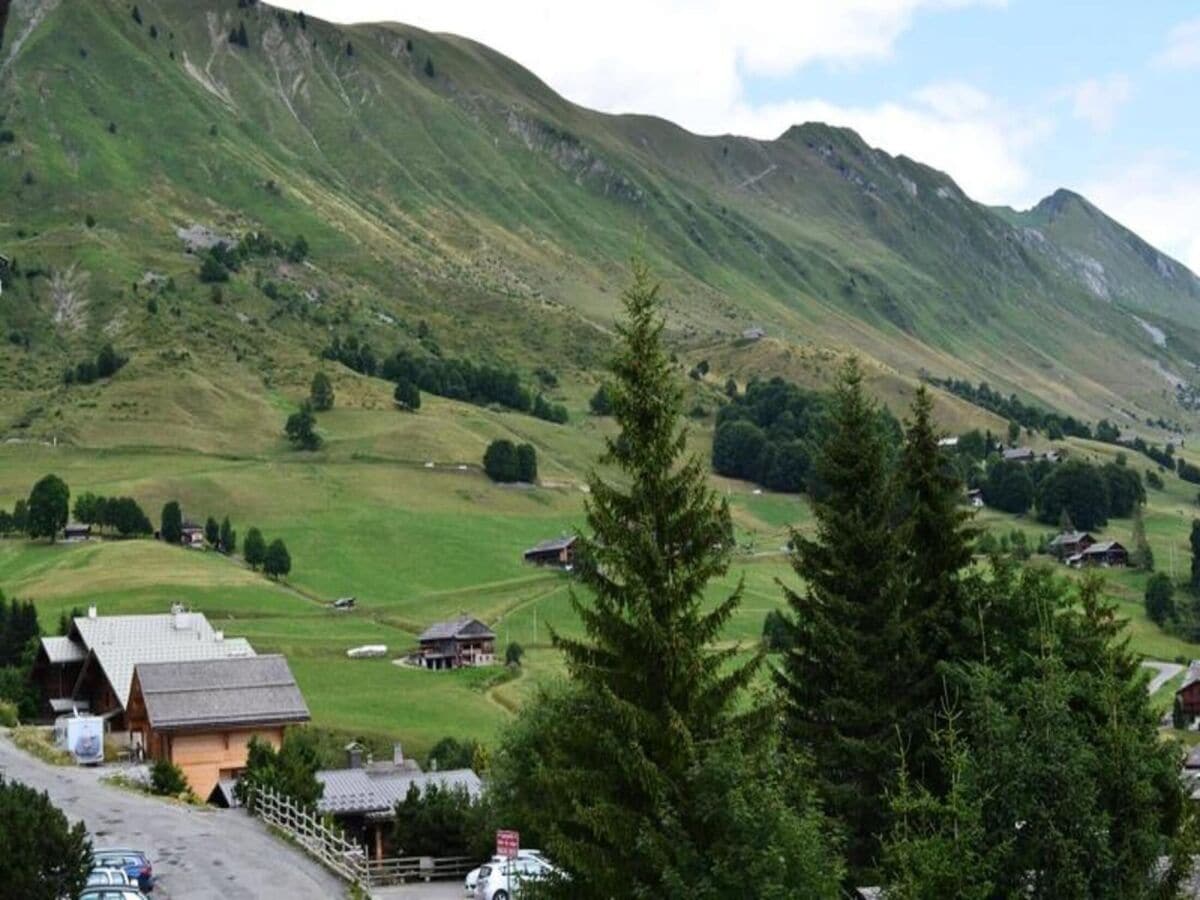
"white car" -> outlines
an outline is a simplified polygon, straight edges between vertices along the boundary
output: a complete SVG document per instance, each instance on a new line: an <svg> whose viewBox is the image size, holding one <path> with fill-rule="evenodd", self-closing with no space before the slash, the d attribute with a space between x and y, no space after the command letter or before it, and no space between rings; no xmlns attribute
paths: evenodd
<svg viewBox="0 0 1200 900"><path fill-rule="evenodd" d="M474 899L476 888L482 867L478 867L467 874L464 885L465 896ZM539 849L518 849L517 859L533 859L549 864ZM493 856L486 865L497 865L503 862L504 858L497 856Z"/></svg>
<svg viewBox="0 0 1200 900"><path fill-rule="evenodd" d="M549 877L557 873L556 868L541 858L519 858L486 864L480 868L475 892L474 900L513 900L520 897L522 883Z"/></svg>
<svg viewBox="0 0 1200 900"><path fill-rule="evenodd" d="M87 877L86 886L131 886L132 882L123 869L113 868L93 868Z"/></svg>

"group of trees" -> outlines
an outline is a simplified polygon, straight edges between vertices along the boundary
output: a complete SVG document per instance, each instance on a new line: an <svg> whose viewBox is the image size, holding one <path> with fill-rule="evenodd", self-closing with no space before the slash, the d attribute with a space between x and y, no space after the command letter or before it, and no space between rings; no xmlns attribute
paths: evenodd
<svg viewBox="0 0 1200 900"><path fill-rule="evenodd" d="M1076 459L1055 463L1044 460L1025 462L995 458L988 463L985 476L980 483L985 502L990 506L1006 512L1022 514L1036 506L1038 520L1054 526L1067 519L1078 529L1089 530L1103 527L1109 519L1130 517L1146 499L1145 488L1140 473L1126 465L1123 457L1100 466Z"/></svg>
<svg viewBox="0 0 1200 900"><path fill-rule="evenodd" d="M320 765L320 757L315 737L308 729L292 728L286 732L279 750L257 737L251 738L248 748L246 767L235 788L235 796L242 805L253 809L256 791L266 788L291 799L302 807L313 809L323 793L323 784L315 777Z"/></svg>
<svg viewBox="0 0 1200 900"><path fill-rule="evenodd" d="M1078 437L1089 439L1093 437L1092 429L1087 423L1070 416L1066 416L1025 403L1014 394L1006 396L982 382L976 386L962 379L925 377L927 381L971 402L975 405L995 413L1027 429L1042 431L1051 439L1058 440L1067 437Z"/></svg>
<svg viewBox="0 0 1200 900"><path fill-rule="evenodd" d="M518 445L506 439L498 439L488 444L483 457L483 465L485 472L491 480L502 483L521 482L535 484L537 480L537 459L536 450L531 444L523 443Z"/></svg>
<svg viewBox="0 0 1200 900"><path fill-rule="evenodd" d="M290 573L292 563L290 554L283 540L277 537L268 544L258 527L251 527L246 534L243 546L243 559L254 571L261 567L265 575L277 579Z"/></svg>
<svg viewBox="0 0 1200 900"><path fill-rule="evenodd" d="M115 497L109 498L85 491L77 497L74 506L74 520L94 526L102 531L108 529L122 537L127 537L147 535L153 532L152 523L136 500L130 497Z"/></svg>
<svg viewBox="0 0 1200 900"><path fill-rule="evenodd" d="M308 257L309 245L303 235L297 236L290 244L286 244L264 232L253 231L245 233L235 245L223 240L212 245L203 256L198 274L200 281L207 283L223 282L228 280L231 273L239 271L243 263L255 257L285 259L290 262L299 263ZM241 38L245 37L244 24L240 29ZM242 43L233 39L231 34L231 43Z"/></svg>
<svg viewBox="0 0 1200 900"><path fill-rule="evenodd" d="M36 642L41 634L36 608L31 601L20 601L15 598L7 602L4 593L0 590L0 703L10 704L22 719L31 719L37 715L38 696L31 684L29 676L36 650Z"/></svg>
<svg viewBox="0 0 1200 900"><path fill-rule="evenodd" d="M400 856L457 856L485 858L491 855L495 840L488 809L482 799L473 799L464 787L456 787L430 782L424 788L412 783L406 795L394 808L393 840Z"/></svg>
<svg viewBox="0 0 1200 900"><path fill-rule="evenodd" d="M108 343L99 350L94 360L88 359L80 362L72 368L68 368L64 371L63 380L65 384L91 384L98 380L109 378L122 368L128 361L128 357L122 355L115 350L112 344Z"/></svg>
<svg viewBox="0 0 1200 900"><path fill-rule="evenodd" d="M297 411L289 415L284 428L285 435L289 442L297 449L308 451L314 451L319 449L324 441L316 430L316 421L313 405L310 401L304 400Z"/></svg>
<svg viewBox="0 0 1200 900"><path fill-rule="evenodd" d="M1093 579L1072 588L1047 568L1025 569L998 557L985 572L971 566L975 532L960 501L962 488L933 428L929 395L920 391L896 451L853 362L841 373L813 455L815 534L792 537L793 564L802 587L785 590L788 606L771 631L781 655L771 694L751 690L764 659L716 643L741 600L741 585L714 606L704 588L727 570L729 509L706 485L704 466L687 452L679 424L682 398L662 346L656 287L637 263L614 367L613 409L621 434L608 442L607 459L622 472L616 483L590 478L586 533L577 550L576 571L591 597L572 599L584 636L553 635L568 667L565 685L545 689L519 712L492 764L491 789L500 820L549 852L568 878L538 885L540 897L675 896L836 897L846 885L879 884L894 898L1086 897L1112 899L1168 897L1190 870L1195 843L1177 773L1176 749L1158 738L1155 717L1118 620Z"/></svg>

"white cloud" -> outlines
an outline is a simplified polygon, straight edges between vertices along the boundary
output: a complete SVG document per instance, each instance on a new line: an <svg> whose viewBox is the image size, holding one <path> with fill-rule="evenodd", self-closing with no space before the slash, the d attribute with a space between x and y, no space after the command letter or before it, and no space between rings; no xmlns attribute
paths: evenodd
<svg viewBox="0 0 1200 900"><path fill-rule="evenodd" d="M853 65L890 58L894 46L919 11L1003 4L1004 0L797 0L786 4L775 0L612 0L589 4L544 0L438 0L281 0L281 4L340 22L399 21L435 31L448 31L473 38L519 61L572 101L607 112L638 112L663 116L694 130L712 133L729 130L724 117L745 96L745 77L784 77L812 64Z"/></svg>
<svg viewBox="0 0 1200 900"><path fill-rule="evenodd" d="M1084 187L1084 193L1106 212L1156 247L1182 261L1195 272L1200 273L1200 221L1194 211L1200 208L1200 170L1181 154L1159 152L1145 154L1131 166L1111 170L1107 175Z"/></svg>
<svg viewBox="0 0 1200 900"><path fill-rule="evenodd" d="M795 122L818 121L855 128L868 143L948 172L971 197L989 203L1023 204L1034 200L1030 173L1024 159L1025 153L1054 129L1051 120L1018 113L968 84L940 83L925 87L901 101L861 107L842 106L819 100L794 101L753 108L741 106L732 111L733 132L773 138Z"/></svg>
<svg viewBox="0 0 1200 900"><path fill-rule="evenodd" d="M1108 132L1115 122L1118 110L1128 102L1132 94L1131 84L1127 76L1119 74L1103 78L1088 79L1074 86L1069 92L1073 107L1073 116L1086 122L1097 132Z"/></svg>
<svg viewBox="0 0 1200 900"><path fill-rule="evenodd" d="M1168 34L1166 45L1156 58L1157 64L1170 68L1184 69L1200 67L1200 17L1178 24Z"/></svg>

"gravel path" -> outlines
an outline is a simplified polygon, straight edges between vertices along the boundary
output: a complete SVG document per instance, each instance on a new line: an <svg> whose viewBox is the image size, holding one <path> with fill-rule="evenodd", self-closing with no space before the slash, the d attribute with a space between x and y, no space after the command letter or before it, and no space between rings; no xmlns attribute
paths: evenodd
<svg viewBox="0 0 1200 900"><path fill-rule="evenodd" d="M264 898L329 900L346 896L346 885L305 855L271 835L261 823L241 811L189 807L141 795L100 782L105 768L52 767L14 747L6 734L0 733L0 775L45 792L72 820L83 819L96 846L120 846L143 850L150 856L158 882L153 900L256 900Z"/></svg>
<svg viewBox="0 0 1200 900"><path fill-rule="evenodd" d="M1152 696L1169 681L1183 671L1185 667L1179 664L1147 660L1141 663L1141 665L1154 671L1155 673L1148 685L1148 691Z"/></svg>

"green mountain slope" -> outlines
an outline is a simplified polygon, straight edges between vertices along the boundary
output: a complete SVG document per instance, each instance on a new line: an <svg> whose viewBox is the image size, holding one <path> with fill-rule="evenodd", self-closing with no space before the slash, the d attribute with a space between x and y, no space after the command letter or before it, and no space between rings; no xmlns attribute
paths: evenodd
<svg viewBox="0 0 1200 900"><path fill-rule="evenodd" d="M239 0L142 0L136 21L125 1L14 0L0 50L0 129L12 134L0 148L0 251L19 263L0 304L0 326L10 338L0 353L0 430L83 440L118 392L152 432L152 424L221 428L223 416L262 417L275 389L302 384L331 335L359 334L379 351L420 346L418 334L432 333L442 352L558 372L568 399L582 397L609 345L609 326L627 255L639 244L668 283L670 327L682 352L728 343L752 324L790 345L858 351L902 381L923 371L990 382L1088 418L1161 416L1190 422L1172 387L1200 362L1200 334L1192 327L1200 280L1074 195L1060 192L1025 214L973 203L945 174L869 147L853 132L809 123L770 141L693 135L657 118L601 115L566 102L520 65L472 41L393 24L341 27ZM305 263L256 258L213 294L179 234L197 226L231 237L261 229L286 242L302 234L312 249ZM112 385L86 389L59 387L61 368L109 339L134 358Z"/></svg>

